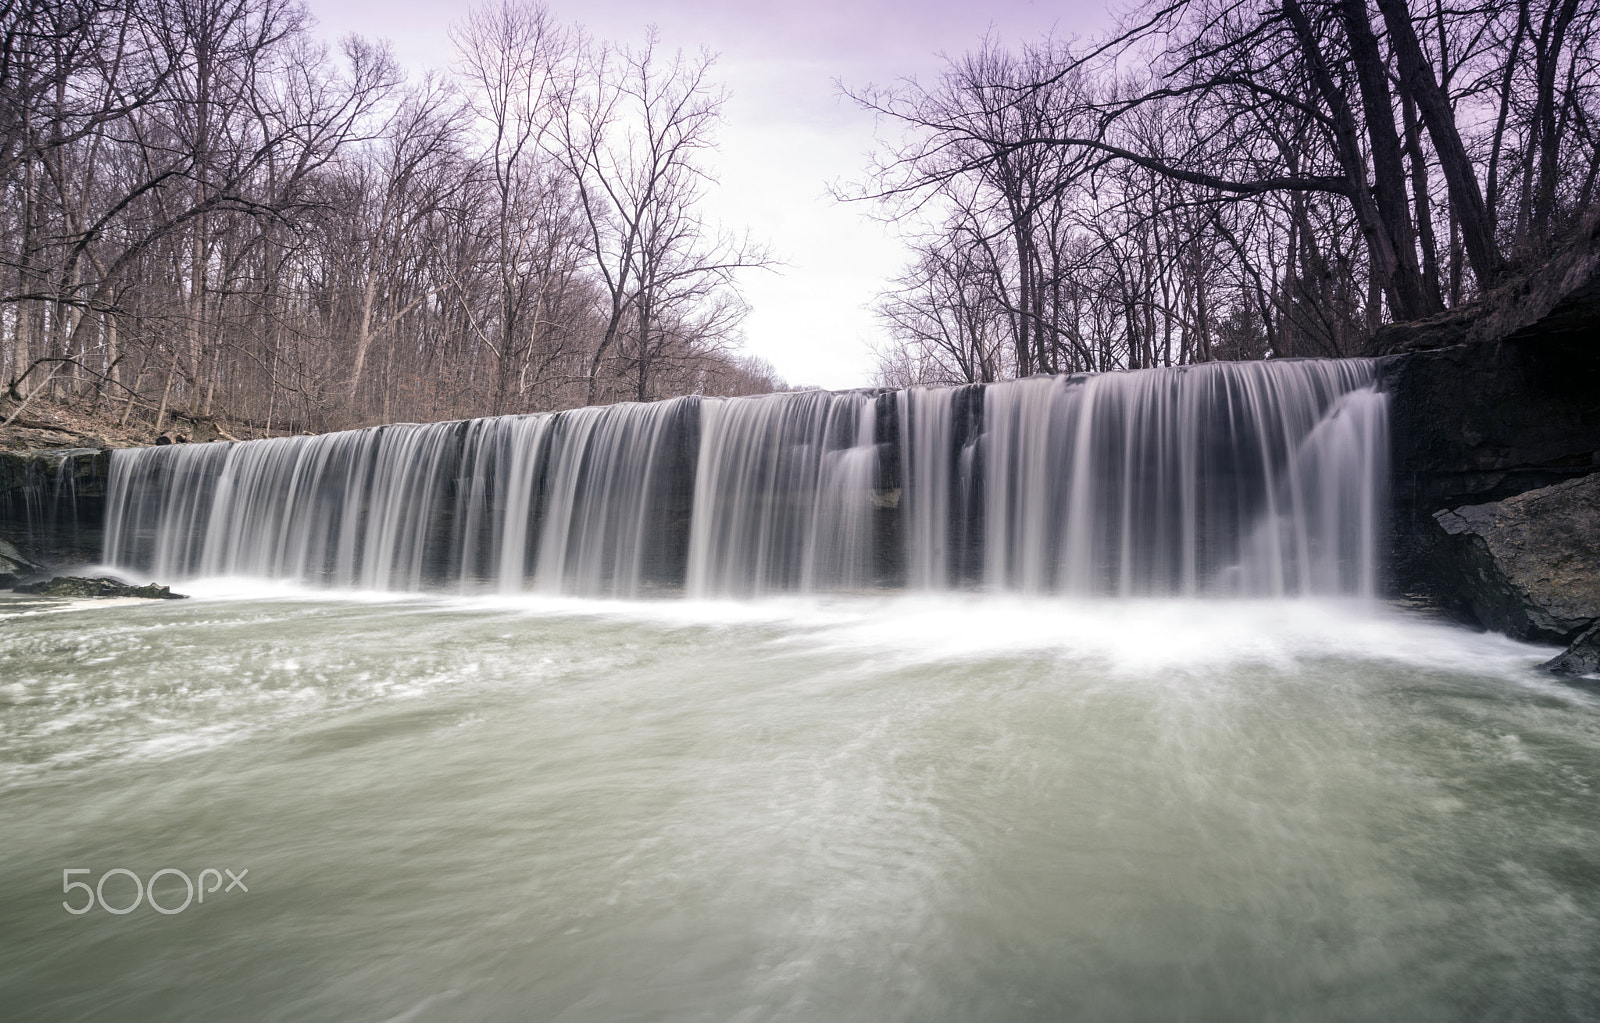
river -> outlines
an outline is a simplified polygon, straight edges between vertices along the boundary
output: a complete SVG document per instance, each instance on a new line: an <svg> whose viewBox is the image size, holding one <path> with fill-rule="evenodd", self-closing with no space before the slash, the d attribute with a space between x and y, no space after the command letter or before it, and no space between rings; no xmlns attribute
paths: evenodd
<svg viewBox="0 0 1600 1023"><path fill-rule="evenodd" d="M1534 670L1552 652L1356 600L1075 600L961 593L665 602L316 592L285 583L200 581L189 601L77 603L0 595L0 985L7 1018L22 1020L822 1020L829 1021L1594 1019L1600 1010L1600 697Z"/></svg>

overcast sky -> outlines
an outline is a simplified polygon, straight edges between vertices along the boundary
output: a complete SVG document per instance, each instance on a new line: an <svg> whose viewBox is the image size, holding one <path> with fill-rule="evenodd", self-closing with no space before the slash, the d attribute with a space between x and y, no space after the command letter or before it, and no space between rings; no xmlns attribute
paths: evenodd
<svg viewBox="0 0 1600 1023"><path fill-rule="evenodd" d="M899 241L855 205L839 205L826 195L829 182L858 177L874 138L873 120L836 94L834 79L854 88L914 75L930 81L940 67L939 53L960 54L989 31L1010 44L1054 33L1064 37L1095 34L1107 20L1104 0L1061 0L1056 3L1003 0L981 3L848 0L770 5L732 0L682 0L672 3L631 0L551 0L549 7L564 22L581 24L598 38L635 44L653 22L666 49L708 47L720 55L713 76L731 90L718 158L720 186L710 198L709 215L736 231L747 226L787 264L775 273L747 271L740 288L754 310L746 322L747 351L768 359L788 382L840 389L868 384L874 367L869 345L879 333L868 306L906 259ZM452 59L446 30L465 5L412 0L307 0L329 40L354 32L390 41L407 69L446 68Z"/></svg>

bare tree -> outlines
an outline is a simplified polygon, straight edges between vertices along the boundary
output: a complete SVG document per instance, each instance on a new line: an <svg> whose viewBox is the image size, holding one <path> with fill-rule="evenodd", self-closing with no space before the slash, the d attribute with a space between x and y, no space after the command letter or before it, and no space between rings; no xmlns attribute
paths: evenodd
<svg viewBox="0 0 1600 1023"><path fill-rule="evenodd" d="M248 431L323 429L381 421L562 408L598 397L751 387L763 374L735 356L745 307L734 289L733 271L765 257L703 220L704 162L721 98L699 63L577 42L539 5L501 0L469 13L453 35L461 53L455 71L404 89L387 49L351 37L331 51L311 40L305 10L292 0L0 0L0 255L0 378L9 397L120 402L119 422L184 433L222 415ZM587 155L569 147L580 122L596 129Z"/></svg>
<svg viewBox="0 0 1600 1023"><path fill-rule="evenodd" d="M1135 7L1111 37L1069 46L1048 39L1012 55L990 41L949 63L939 81L849 93L899 133L844 199L868 202L915 239L916 265L881 306L908 344L927 344L908 324L941 324L968 305L965 290L937 294L925 288L927 263L985 267L989 300L1005 310L1017 374L1267 355L1356 353L1384 318L1422 318L1496 285L1507 271L1507 250L1531 260L1560 243L1562 227L1595 200L1600 158L1595 136L1598 9L1566 0L1495 0L1457 11L1440 4L1416 13L1403 1L1337 0L1174 0Z"/></svg>
<svg viewBox="0 0 1600 1023"><path fill-rule="evenodd" d="M589 255L606 297L604 329L589 362L587 404L598 400L601 363L619 347L630 313L635 321L633 363L636 373L635 396L641 401L650 396L649 375L659 347L654 335L664 307L686 304L686 297L712 297L737 269L768 265L767 254L748 241L713 234L695 211L709 178L701 160L712 147L726 94L709 83L712 55L657 57L658 36L652 28L642 49L634 50L586 42L581 52L581 66L554 151L575 181Z"/></svg>

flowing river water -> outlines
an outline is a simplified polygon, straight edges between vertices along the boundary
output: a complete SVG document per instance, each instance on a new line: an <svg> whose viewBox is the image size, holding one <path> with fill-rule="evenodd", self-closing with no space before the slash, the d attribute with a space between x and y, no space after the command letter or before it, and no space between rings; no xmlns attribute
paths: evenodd
<svg viewBox="0 0 1600 1023"><path fill-rule="evenodd" d="M1075 600L998 595L796 596L739 602L333 593L256 582L190 584L191 601L87 604L0 595L0 1015L16 1020L825 1020L1583 1020L1600 1014L1600 697L1534 670L1551 652L1355 600Z"/></svg>

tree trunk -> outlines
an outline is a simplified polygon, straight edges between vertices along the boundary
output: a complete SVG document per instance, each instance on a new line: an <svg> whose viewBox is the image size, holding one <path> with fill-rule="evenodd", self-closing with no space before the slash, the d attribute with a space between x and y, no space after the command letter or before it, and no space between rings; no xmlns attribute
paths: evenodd
<svg viewBox="0 0 1600 1023"><path fill-rule="evenodd" d="M1406 199L1406 177L1386 74L1386 64L1368 18L1365 0L1340 0L1340 11L1350 45L1351 61L1359 84L1373 166L1373 199L1384 231L1388 236L1396 257L1391 283L1385 281L1396 318L1415 319L1439 311L1441 303L1428 301L1417 263L1415 234Z"/></svg>
<svg viewBox="0 0 1600 1023"><path fill-rule="evenodd" d="M1577 12L1579 0L1565 0L1556 14L1549 41L1541 58L1538 73L1536 108L1539 122L1538 181L1534 194L1532 227L1535 238L1542 239L1549 235L1554 215L1562 133L1558 128L1556 110L1555 83L1567 31Z"/></svg>
<svg viewBox="0 0 1600 1023"><path fill-rule="evenodd" d="M1360 146L1358 125L1344 92L1334 80L1325 62L1320 42L1298 0L1282 0L1282 9L1293 30L1308 67L1314 85L1327 107L1336 146L1336 153L1348 184L1348 195L1368 249L1369 257L1380 280L1384 282L1392 303L1400 304L1393 285L1398 266L1398 258L1393 241L1366 186L1366 169Z"/></svg>
<svg viewBox="0 0 1600 1023"><path fill-rule="evenodd" d="M1431 305L1438 309L1444 308L1439 270L1437 243L1433 228L1429 194L1427 165L1420 141L1421 131L1414 104L1409 97L1404 97L1402 104L1404 118L1406 147L1411 170L1412 190L1416 213L1416 222L1421 248L1424 291Z"/></svg>
<svg viewBox="0 0 1600 1023"><path fill-rule="evenodd" d="M596 405L598 390L598 376L601 363L606 352L615 341L624 311L620 304L614 303L612 313L600 343L591 359L588 380L585 405Z"/></svg>
<svg viewBox="0 0 1600 1023"><path fill-rule="evenodd" d="M1499 166L1504 143L1505 130L1512 102L1513 78L1522 41L1528 29L1528 9L1525 1L1518 4L1519 16L1516 30L1501 76L1499 106L1487 171L1487 191L1486 206L1492 232L1498 226Z"/></svg>
<svg viewBox="0 0 1600 1023"><path fill-rule="evenodd" d="M649 287L641 288L638 298L638 324L639 340L636 397L639 402L649 401L648 385L651 359L650 338L652 323L652 302Z"/></svg>
<svg viewBox="0 0 1600 1023"><path fill-rule="evenodd" d="M1462 234L1465 250L1481 292L1495 285L1501 270L1501 261L1487 209L1472 163L1461 140L1449 98L1443 91L1423 53L1404 0L1376 0L1386 23L1399 67L1398 85L1403 96L1410 96L1417 105L1433 143Z"/></svg>
<svg viewBox="0 0 1600 1023"><path fill-rule="evenodd" d="M377 287L375 268L368 273L368 278L363 293L357 332L356 350L346 398L353 411L370 345L372 313Z"/></svg>

